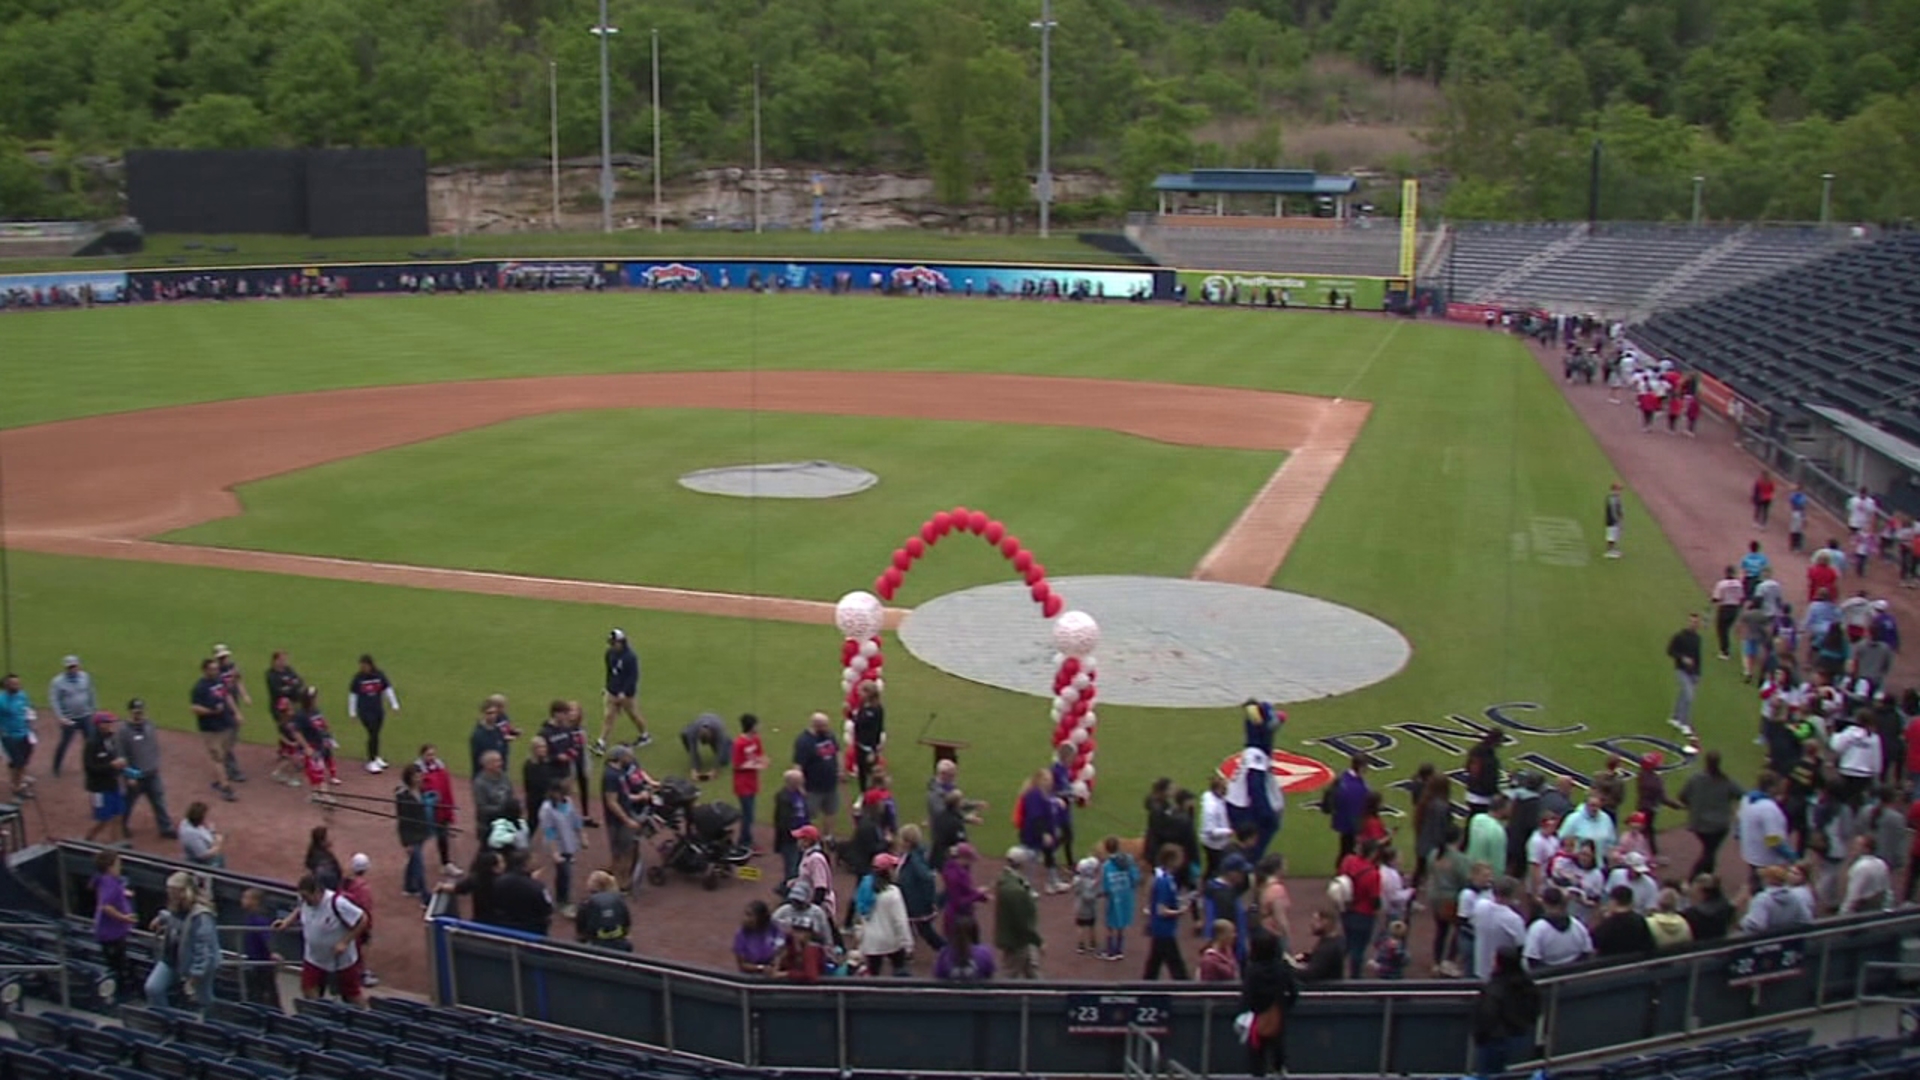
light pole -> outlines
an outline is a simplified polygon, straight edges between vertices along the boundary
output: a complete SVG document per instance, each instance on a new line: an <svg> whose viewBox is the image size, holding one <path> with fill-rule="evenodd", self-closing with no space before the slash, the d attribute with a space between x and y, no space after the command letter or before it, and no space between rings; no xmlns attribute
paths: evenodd
<svg viewBox="0 0 1920 1080"><path fill-rule="evenodd" d="M589 31L599 37L600 81L601 175L602 233L612 233L612 208L614 185L611 160L609 42L611 36L618 33L618 29L608 24L607 0L599 0L599 22Z"/></svg>
<svg viewBox="0 0 1920 1080"><path fill-rule="evenodd" d="M762 233L761 194L760 180L762 173L761 148L761 113L760 68L756 62L753 69L753 215L754 234Z"/></svg>
<svg viewBox="0 0 1920 1080"><path fill-rule="evenodd" d="M560 178L557 99L557 61L549 60L550 86L550 158L552 227L557 231L559 227L560 205Z"/></svg>
<svg viewBox="0 0 1920 1080"><path fill-rule="evenodd" d="M1700 226L1702 222L1702 201L1704 176L1696 175L1692 177L1693 192L1691 222L1694 227Z"/></svg>
<svg viewBox="0 0 1920 1080"><path fill-rule="evenodd" d="M1039 236L1043 239L1050 237L1050 205L1052 197L1052 178L1050 170L1050 43L1051 31L1057 24L1051 17L1051 0L1042 0L1042 19L1029 25L1039 30L1041 35L1040 116L1040 161L1036 187L1039 206Z"/></svg>
<svg viewBox="0 0 1920 1080"><path fill-rule="evenodd" d="M1822 187L1819 218L1820 224L1827 225L1830 221L1830 200L1834 174L1830 172L1821 173Z"/></svg>
<svg viewBox="0 0 1920 1080"><path fill-rule="evenodd" d="M652 155L654 230L657 234L663 231L662 202L662 170L661 145L659 50L659 33L656 27L651 33L651 102L652 124Z"/></svg>

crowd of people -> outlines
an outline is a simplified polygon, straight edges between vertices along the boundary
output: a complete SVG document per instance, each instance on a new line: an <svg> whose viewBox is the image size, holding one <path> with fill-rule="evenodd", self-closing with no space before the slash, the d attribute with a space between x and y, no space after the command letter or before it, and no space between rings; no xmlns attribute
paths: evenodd
<svg viewBox="0 0 1920 1080"><path fill-rule="evenodd" d="M1807 613L1797 618L1757 540L1712 592L1722 661L1740 631L1740 674L1758 687L1759 736L1770 765L1748 784L1723 772L1719 752L1609 760L1589 778L1502 768L1503 732L1490 727L1460 762L1423 765L1401 789L1415 793L1403 810L1372 783L1373 760L1353 756L1319 801L1339 851L1325 895L1307 899L1307 937L1296 940L1287 860L1269 847L1280 822L1249 817L1249 798L1216 772L1197 795L1163 778L1147 791L1141 837L1076 837L1070 750L1026 780L1013 801L1018 840L991 881L975 877L983 862L969 836L988 808L962 790L957 761L939 761L920 801L901 804L890 776L883 692L869 681L843 724L817 712L787 749L767 747L755 717L699 716L680 732L688 775L709 782L724 770L738 813L726 819L742 861L769 856L771 894L747 903L730 954L739 972L801 982L837 976L920 975L957 982L1039 978L1048 963L1041 906L1058 902L1071 912L1076 953L1120 963L1141 932L1141 978L1198 979L1241 987L1256 1055L1271 1068L1284 1059L1268 1010L1285 1009L1300 985L1423 974L1479 980L1509 1005L1538 971L1807 925L1822 916L1886 910L1909 900L1920 867L1920 694L1895 694L1884 681L1899 630L1885 604L1821 605L1842 568L1816 560ZM622 630L607 638L603 714L592 737L579 701L553 700L536 732L522 734L500 694L483 700L468 745L471 779L464 797L434 744L401 766L391 801L406 895L484 923L630 952L633 891L670 849L648 858L647 838L684 830L682 779L650 775L634 752L653 741L639 707L641 661ZM89 671L72 655L48 686L47 705L60 727L50 767L59 776L75 744L94 819L89 839L129 837L137 799L195 866L224 866L223 837L198 799L176 823L167 806L158 742L143 701L129 701L124 719L99 707ZM313 831L294 919L310 933L302 989L355 1000L373 980L362 951L373 921L369 856L338 857L323 826ZM276 651L259 681L279 735L277 778L336 804L338 738L321 711L322 693ZM235 733L255 698L230 649L216 646L187 695L199 728L211 795L236 800ZM191 874L159 924L164 960L145 981L152 1000L211 993ZM383 719L401 707L396 684L365 654L345 689L346 712L364 731L366 772L386 772ZM33 798L37 715L15 675L0 688L0 737L17 797ZM1688 709L1706 650L1698 615L1667 646L1681 689L1672 720L1699 747ZM1247 753L1267 753L1284 715L1249 704ZM1679 813L1697 842L1690 863L1661 851L1660 820ZM126 928L115 889L100 889L102 943ZM1733 838L1748 872L1726 882L1717 873L1719 848ZM780 768L766 824L760 820L761 775ZM1414 927L1431 922L1431 951L1415 956ZM466 866L454 861L455 839L473 838ZM576 865L593 866L576 891Z"/></svg>

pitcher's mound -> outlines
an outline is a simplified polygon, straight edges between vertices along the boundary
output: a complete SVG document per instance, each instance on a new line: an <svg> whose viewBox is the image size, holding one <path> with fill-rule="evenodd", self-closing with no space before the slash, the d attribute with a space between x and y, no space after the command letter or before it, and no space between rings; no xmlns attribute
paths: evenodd
<svg viewBox="0 0 1920 1080"><path fill-rule="evenodd" d="M1100 623L1098 703L1170 707L1227 707L1251 699L1293 702L1347 693L1384 680L1402 669L1412 654L1410 644L1390 625L1353 609L1300 594L1226 583L1137 576L1092 576L1049 579L1071 608L1087 612ZM907 649L924 662L967 680L1040 696L1050 696L1053 671L1050 623L1038 611L1023 583L1011 582L953 592L916 607L900 626L899 635Z"/></svg>
<svg viewBox="0 0 1920 1080"><path fill-rule="evenodd" d="M828 461L809 461L739 465L698 470L679 477L680 486L702 493L740 497L796 499L823 499L855 494L876 485L878 477L870 471Z"/></svg>

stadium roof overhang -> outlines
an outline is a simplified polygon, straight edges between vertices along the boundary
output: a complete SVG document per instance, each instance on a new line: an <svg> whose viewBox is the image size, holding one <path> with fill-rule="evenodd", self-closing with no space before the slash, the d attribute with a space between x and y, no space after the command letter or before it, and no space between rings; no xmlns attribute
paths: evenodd
<svg viewBox="0 0 1920 1080"><path fill-rule="evenodd" d="M1351 195L1357 188L1357 181L1352 176L1319 174L1310 170L1231 169L1197 169L1187 173L1159 175L1153 183L1157 191L1183 193L1334 196Z"/></svg>
<svg viewBox="0 0 1920 1080"><path fill-rule="evenodd" d="M1897 463L1915 474L1920 474L1920 447L1886 431L1843 410L1827 406L1808 404L1807 408L1835 426L1842 434Z"/></svg>

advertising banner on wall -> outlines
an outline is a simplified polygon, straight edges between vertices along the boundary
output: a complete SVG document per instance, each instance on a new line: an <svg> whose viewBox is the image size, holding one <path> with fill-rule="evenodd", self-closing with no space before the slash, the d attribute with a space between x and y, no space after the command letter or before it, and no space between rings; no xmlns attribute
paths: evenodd
<svg viewBox="0 0 1920 1080"><path fill-rule="evenodd" d="M83 289L91 288L93 302L118 302L122 299L128 276L121 272L65 272L61 273L12 274L0 275L0 303L11 306L52 305L78 302Z"/></svg>
<svg viewBox="0 0 1920 1080"><path fill-rule="evenodd" d="M1150 270L1112 270L1083 267L1021 266L931 263L701 260L635 261L624 263L624 283L631 288L733 290L758 286L778 290L864 291L982 295L1031 295L1035 293L1070 298L1119 300L1154 297L1155 273Z"/></svg>
<svg viewBox="0 0 1920 1080"><path fill-rule="evenodd" d="M1304 275L1226 271L1203 271L1181 270L1176 273L1190 303L1266 305L1268 291L1273 290L1275 303L1293 307L1347 307L1349 299L1353 310L1380 311L1385 307L1386 279L1377 277ZM1330 296L1338 299L1330 303Z"/></svg>

